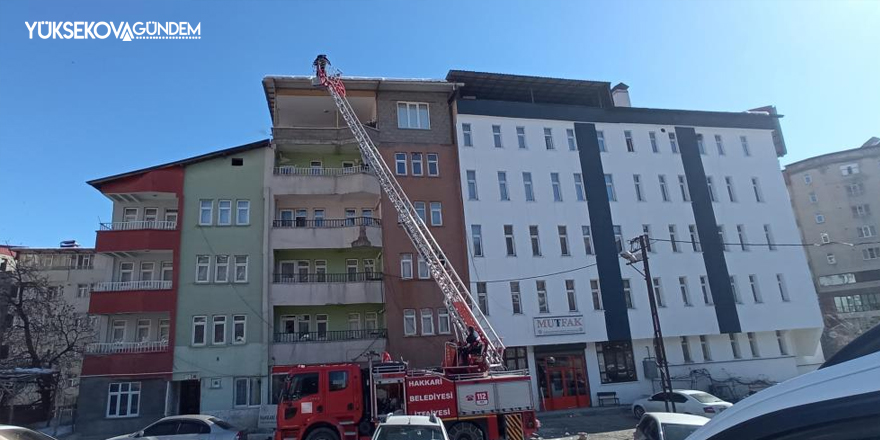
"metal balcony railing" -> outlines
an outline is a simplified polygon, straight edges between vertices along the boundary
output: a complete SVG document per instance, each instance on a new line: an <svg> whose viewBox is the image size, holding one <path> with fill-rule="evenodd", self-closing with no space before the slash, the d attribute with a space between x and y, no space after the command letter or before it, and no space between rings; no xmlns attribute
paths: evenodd
<svg viewBox="0 0 880 440"><path fill-rule="evenodd" d="M360 226L366 226L377 227L381 226L381 220L376 218L366 217L353 217L355 218L333 219L296 219L274 220L272 224L273 228L336 228Z"/></svg>
<svg viewBox="0 0 880 440"><path fill-rule="evenodd" d="M352 272L350 273L311 273L273 274L273 282L277 284L304 283L334 283L357 282L382 281L382 272Z"/></svg>
<svg viewBox="0 0 880 440"><path fill-rule="evenodd" d="M146 341L142 342L117 342L95 343L86 345L86 353L93 354L107 354L130 353L146 353L163 352L168 350L168 341Z"/></svg>
<svg viewBox="0 0 880 440"><path fill-rule="evenodd" d="M176 221L129 221L125 222L100 223L100 231L140 230L172 230L176 229L177 223Z"/></svg>
<svg viewBox="0 0 880 440"><path fill-rule="evenodd" d="M368 166L360 166L335 168L316 168L308 167L286 166L279 166L274 168L274 175L288 175L311 176L337 176L361 174L372 174Z"/></svg>
<svg viewBox="0 0 880 440"><path fill-rule="evenodd" d="M307 332L275 333L274 338L274 343L296 343L325 342L378 339L387 337L387 329L364 329L361 330L327 331Z"/></svg>
<svg viewBox="0 0 880 440"><path fill-rule="evenodd" d="M94 267L91 265L71 265L67 266L61 265L55 265L51 266L37 266L41 269L46 270L92 270Z"/></svg>
<svg viewBox="0 0 880 440"><path fill-rule="evenodd" d="M172 288L172 280L150 280L148 281L127 281L107 282L97 283L93 286L92 291L97 292L133 291L134 290L168 290Z"/></svg>

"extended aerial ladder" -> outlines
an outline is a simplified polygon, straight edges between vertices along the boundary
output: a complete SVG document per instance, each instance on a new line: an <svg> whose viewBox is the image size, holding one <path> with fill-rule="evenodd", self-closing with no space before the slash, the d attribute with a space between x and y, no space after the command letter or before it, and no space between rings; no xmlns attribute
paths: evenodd
<svg viewBox="0 0 880 440"><path fill-rule="evenodd" d="M428 228L418 215L413 205L385 162L346 98L345 86L338 71L328 73L329 61L325 55L319 55L314 62L315 71L320 84L328 90L342 116L358 143L359 149L364 161L375 174L385 194L398 213L400 223L415 247L427 263L432 277L438 284L444 296L444 303L449 312L456 339L460 343L465 341L468 327L474 327L485 349L483 357L486 368L503 366L503 343L479 307L470 307L469 302L470 294L468 288L448 261Z"/></svg>

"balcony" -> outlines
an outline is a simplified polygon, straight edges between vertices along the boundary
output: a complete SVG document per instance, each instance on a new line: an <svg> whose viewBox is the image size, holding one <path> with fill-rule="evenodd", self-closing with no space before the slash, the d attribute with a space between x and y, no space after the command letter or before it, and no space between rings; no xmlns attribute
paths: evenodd
<svg viewBox="0 0 880 440"><path fill-rule="evenodd" d="M130 221L124 222L101 223L96 240L96 252L126 252L144 250L171 250L177 246L179 239L176 221Z"/></svg>
<svg viewBox="0 0 880 440"><path fill-rule="evenodd" d="M175 230L177 226L177 221L129 221L125 222L100 223L100 231L114 231L147 230Z"/></svg>
<svg viewBox="0 0 880 440"><path fill-rule="evenodd" d="M316 306L340 304L383 303L382 273L376 272L353 272L351 273L309 273L287 274L274 274L273 283L270 289L270 305L309 306Z"/></svg>
<svg viewBox="0 0 880 440"><path fill-rule="evenodd" d="M96 283L93 287L91 298L89 302L89 314L98 314L133 313L146 312L166 312L171 310L175 307L176 299L174 294L172 281L156 280L148 281L124 281Z"/></svg>
<svg viewBox="0 0 880 440"><path fill-rule="evenodd" d="M170 290L172 287L172 280L149 280L147 281L128 281L108 282L96 283L91 290L94 292L113 292L128 291L151 290Z"/></svg>
<svg viewBox="0 0 880 440"><path fill-rule="evenodd" d="M366 166L334 168L318 168L287 166L282 166L273 168L273 177L270 183L274 194L305 195L322 195L362 193L379 195L381 191L378 181L372 172Z"/></svg>
<svg viewBox="0 0 880 440"><path fill-rule="evenodd" d="M373 246L378 247L382 245L381 220L372 218L359 217L343 219L324 219L310 220L302 219L273 221L272 246L278 249L335 249L353 247L357 241L357 246ZM368 242L358 241L365 237Z"/></svg>
<svg viewBox="0 0 880 440"><path fill-rule="evenodd" d="M147 353L151 353L164 352L168 350L168 341L147 341L143 342L114 342L94 343L86 345L86 354L104 355L109 354Z"/></svg>
<svg viewBox="0 0 880 440"><path fill-rule="evenodd" d="M168 342L151 342L149 343L110 343L92 344L87 347L86 355L83 360L82 375L86 376L97 375L119 375L126 374L149 375L169 375L173 368L173 350L168 349ZM121 344L125 345L134 344L144 344L143 347L130 347L129 350L150 350L148 351L111 351L114 349L106 346L115 346ZM163 343L165 348L159 349Z"/></svg>
<svg viewBox="0 0 880 440"><path fill-rule="evenodd" d="M346 125L340 128L326 127L273 127L273 139L275 143L281 146L287 146L289 145L299 147L303 145L336 145L357 144L357 140L354 137L351 131ZM378 139L378 129L365 124L366 132L375 143Z"/></svg>
<svg viewBox="0 0 880 440"><path fill-rule="evenodd" d="M301 333L276 333L271 350L271 354L276 364L302 364L344 362L349 362L369 350L380 352L384 351L386 347L387 330L383 329L367 330L330 331ZM313 349L304 349L303 344L313 345Z"/></svg>

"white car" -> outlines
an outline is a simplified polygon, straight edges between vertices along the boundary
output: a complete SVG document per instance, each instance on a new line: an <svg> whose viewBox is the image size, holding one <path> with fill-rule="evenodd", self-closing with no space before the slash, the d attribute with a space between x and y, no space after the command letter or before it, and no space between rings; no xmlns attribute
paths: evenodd
<svg viewBox="0 0 880 440"><path fill-rule="evenodd" d="M633 436L634 440L683 440L708 422L708 418L700 416L672 413L667 413L658 412L644 414L636 428Z"/></svg>
<svg viewBox="0 0 880 440"><path fill-rule="evenodd" d="M446 430L441 420L433 415L429 416L403 415L389 415L378 427L371 440L449 440Z"/></svg>
<svg viewBox="0 0 880 440"><path fill-rule="evenodd" d="M184 415L166 417L157 421L140 431L125 435L114 437L107 440L127 440L133 438L140 438L152 440L246 440L245 432L216 417L205 415Z"/></svg>
<svg viewBox="0 0 880 440"><path fill-rule="evenodd" d="M4 425L0 425L0 440L55 440L54 438L41 432L18 426Z"/></svg>
<svg viewBox="0 0 880 440"><path fill-rule="evenodd" d="M720 399L715 396L702 391L694 390L673 390L670 400L670 406L668 411L667 411L665 402L664 393L657 393L652 396L635 401L632 406L633 415L637 418L641 418L645 412L671 412L703 416L710 418L732 406L732 403L727 402ZM672 403L675 403L675 411L672 410Z"/></svg>

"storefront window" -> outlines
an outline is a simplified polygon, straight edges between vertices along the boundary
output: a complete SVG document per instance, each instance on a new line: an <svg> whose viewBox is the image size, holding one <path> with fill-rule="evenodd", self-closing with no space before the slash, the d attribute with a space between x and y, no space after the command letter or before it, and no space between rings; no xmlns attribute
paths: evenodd
<svg viewBox="0 0 880 440"><path fill-rule="evenodd" d="M632 347L630 342L606 342L596 344L597 355L601 380L602 383L611 383L637 381L637 378Z"/></svg>
<svg viewBox="0 0 880 440"><path fill-rule="evenodd" d="M519 370L528 370L528 365L526 347L507 347L504 351L504 361L507 369L512 371Z"/></svg>

